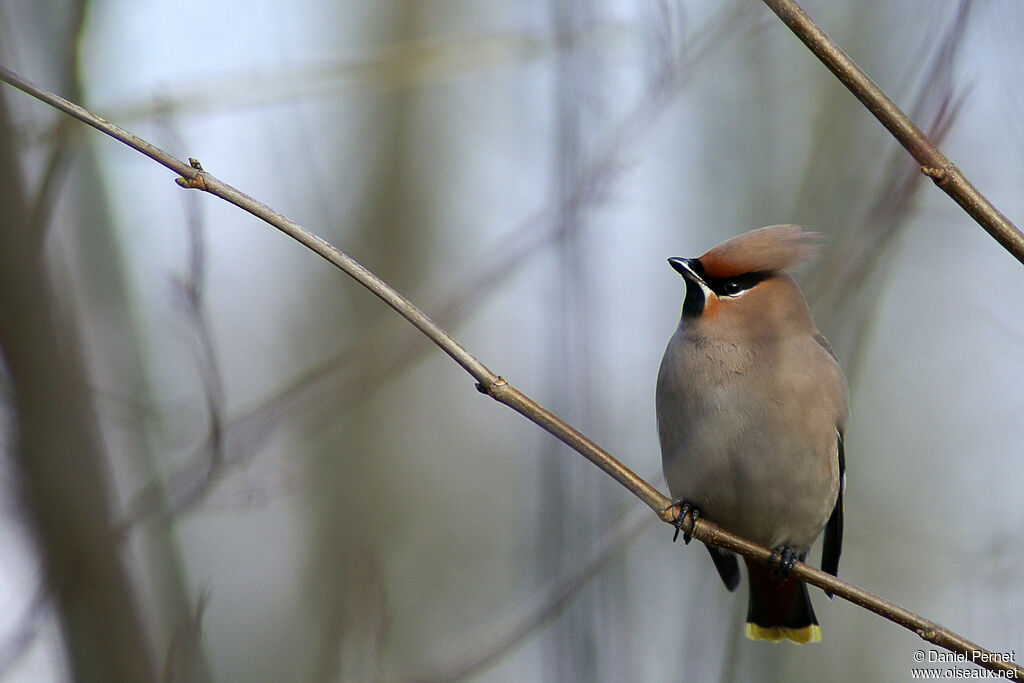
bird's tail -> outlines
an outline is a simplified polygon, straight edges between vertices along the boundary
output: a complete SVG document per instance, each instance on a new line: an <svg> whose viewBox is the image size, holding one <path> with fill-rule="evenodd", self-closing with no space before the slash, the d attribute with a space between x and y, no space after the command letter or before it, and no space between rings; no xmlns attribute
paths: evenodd
<svg viewBox="0 0 1024 683"><path fill-rule="evenodd" d="M806 585L794 577L790 577L782 583L772 577L769 566L745 560L748 569L750 592L746 629L746 636L753 640L779 641L785 639L801 644L821 641L821 631L813 611Z"/></svg>

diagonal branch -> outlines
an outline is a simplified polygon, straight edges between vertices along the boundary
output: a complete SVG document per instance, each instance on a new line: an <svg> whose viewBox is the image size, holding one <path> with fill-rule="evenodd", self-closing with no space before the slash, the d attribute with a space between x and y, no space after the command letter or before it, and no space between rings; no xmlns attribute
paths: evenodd
<svg viewBox="0 0 1024 683"><path fill-rule="evenodd" d="M144 140L94 115L83 108L22 78L5 67L0 66L0 79L117 139L181 175L176 181L183 187L202 190L219 197L263 220L299 242L342 270L381 299L423 333L477 380L477 389L529 419L594 463L647 505L666 523L675 525L681 510L655 488L581 433L521 392L485 366L425 314L389 285L339 249L267 206L204 171L198 161L192 159L186 164ZM971 661L994 671L1003 671L1024 678L1024 667L1008 662L957 634L871 593L799 561L792 573L805 582L859 605L915 632L925 640L951 651L961 653ZM739 537L702 518L695 523L687 516L681 520L680 527L706 544L733 551L760 563L770 564L772 554L770 550Z"/></svg>
<svg viewBox="0 0 1024 683"><path fill-rule="evenodd" d="M928 176L1009 252L1024 264L1024 234L974 187L955 164L951 162L908 116L901 111L869 77L853 61L805 12L795 0L763 0L769 7L823 63L871 112L882 123L921 166L921 171Z"/></svg>

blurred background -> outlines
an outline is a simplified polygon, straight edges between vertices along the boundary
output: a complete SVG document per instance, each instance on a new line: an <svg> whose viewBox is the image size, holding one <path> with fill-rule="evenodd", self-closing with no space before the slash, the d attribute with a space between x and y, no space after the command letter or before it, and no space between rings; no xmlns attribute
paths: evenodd
<svg viewBox="0 0 1024 683"><path fill-rule="evenodd" d="M653 403L657 364L678 319L683 285L664 259L698 255L722 240L761 225L795 222L827 235L828 252L801 280L822 330L835 345L851 386L845 549L840 576L998 651L1024 651L1024 501L1024 269L915 168L909 156L760 2L404 0L170 2L9 0L0 4L0 62L261 199L346 251L422 307L490 368L573 424L663 491ZM348 681L493 680L903 680L926 644L914 634L812 588L825 640L808 647L748 642L741 631L747 591L726 592L702 549L671 543L671 529L595 467L516 414L477 393L469 376L354 282L272 228L210 196L179 189L166 169L5 85L0 90L0 335L5 363L0 378L0 680ZM1024 6L1014 0L980 3L913 0L842 3L806 0L808 11L1012 221L1024 218Z"/></svg>

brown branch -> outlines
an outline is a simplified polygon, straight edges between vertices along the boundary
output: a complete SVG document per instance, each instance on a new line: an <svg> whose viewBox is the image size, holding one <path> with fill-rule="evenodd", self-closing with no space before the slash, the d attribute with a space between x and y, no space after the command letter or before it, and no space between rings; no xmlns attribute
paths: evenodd
<svg viewBox="0 0 1024 683"><path fill-rule="evenodd" d="M1024 234L974 187L963 174L938 148L807 14L794 0L763 0L769 7L825 65L875 116L910 153L921 167L921 171L928 176L1009 252L1024 264Z"/></svg>
<svg viewBox="0 0 1024 683"><path fill-rule="evenodd" d="M679 507L584 435L516 389L503 378L495 374L393 288L339 249L267 206L204 171L198 161L192 159L186 164L147 142L92 114L83 108L31 83L0 65L0 79L119 140L181 175L176 181L183 187L202 190L219 197L263 220L299 242L342 270L381 299L422 332L477 380L477 388L532 421L581 454L612 477L652 509L663 522L675 524L680 512ZM963 654L971 661L992 670L1005 671L1024 678L1024 668L1010 662L999 661L997 656L953 632L908 611L884 599L803 563L798 563L792 573L803 581L861 606L911 630L935 645ZM682 520L682 529L707 544L726 549L765 564L771 563L771 551L730 533L702 518L695 523L688 517Z"/></svg>

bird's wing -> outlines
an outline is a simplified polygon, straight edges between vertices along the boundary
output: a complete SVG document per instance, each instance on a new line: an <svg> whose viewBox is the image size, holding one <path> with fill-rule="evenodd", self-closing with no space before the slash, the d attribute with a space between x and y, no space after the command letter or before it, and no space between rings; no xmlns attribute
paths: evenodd
<svg viewBox="0 0 1024 683"><path fill-rule="evenodd" d="M739 565L736 556L732 553L713 546L706 546L709 552L717 570L725 585L729 591L735 591L739 584L740 580L740 574Z"/></svg>
<svg viewBox="0 0 1024 683"><path fill-rule="evenodd" d="M843 531L845 476L845 464L844 437L842 431L837 431L838 444L839 488L835 507L826 526L822 555L822 570L837 577L841 552ZM825 592L831 598L832 594Z"/></svg>

